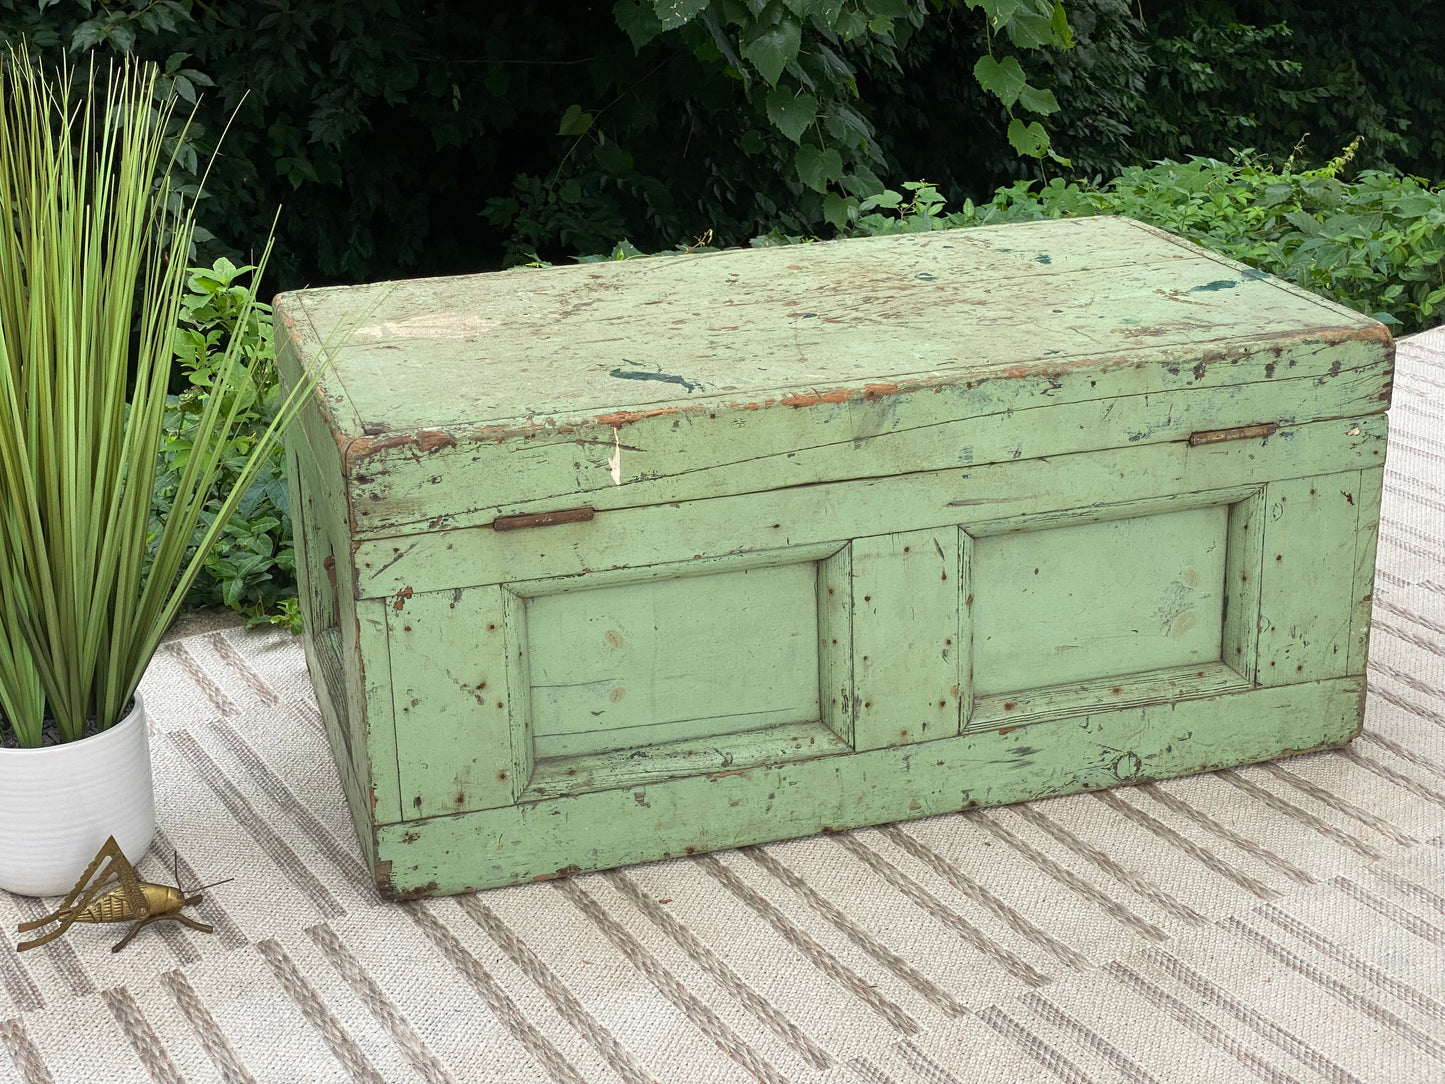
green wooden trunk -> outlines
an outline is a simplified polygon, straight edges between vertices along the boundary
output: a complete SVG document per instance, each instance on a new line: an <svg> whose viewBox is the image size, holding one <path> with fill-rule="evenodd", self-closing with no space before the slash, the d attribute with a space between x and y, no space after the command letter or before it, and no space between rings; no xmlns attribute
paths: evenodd
<svg viewBox="0 0 1445 1084"><path fill-rule="evenodd" d="M1093 218L291 293L276 300L283 375L315 362L336 325L361 317L351 345L335 353L289 447L311 673L362 845L385 896L460 892L658 858L1189 773L1342 744L1360 727L1393 346L1380 324L1125 218Z"/></svg>

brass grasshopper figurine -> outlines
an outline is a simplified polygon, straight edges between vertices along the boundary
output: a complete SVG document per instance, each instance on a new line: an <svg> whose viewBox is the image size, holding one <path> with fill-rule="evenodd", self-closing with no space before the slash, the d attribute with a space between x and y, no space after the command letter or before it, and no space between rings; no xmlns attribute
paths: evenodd
<svg viewBox="0 0 1445 1084"><path fill-rule="evenodd" d="M124 948L145 925L164 919L173 919L195 930L210 933L215 928L180 914L182 907L201 902L200 891L231 880L205 885L188 897L179 885L178 854L176 858L176 886L142 882L112 835L106 841L59 909L41 919L18 924L17 931L24 933L58 921L58 927L37 938L19 943L18 950L23 951L43 945L62 935L74 922L97 923L134 921L135 925L110 951L117 952ZM112 877L119 882L118 886L101 893ZM98 868L101 874L91 882Z"/></svg>

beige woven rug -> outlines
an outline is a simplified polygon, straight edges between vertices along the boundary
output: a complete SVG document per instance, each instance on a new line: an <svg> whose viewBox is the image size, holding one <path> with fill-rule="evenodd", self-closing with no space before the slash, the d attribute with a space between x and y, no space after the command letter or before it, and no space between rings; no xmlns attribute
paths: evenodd
<svg viewBox="0 0 1445 1084"><path fill-rule="evenodd" d="M1445 405L1445 328L1402 343L1385 490L1366 732L1350 749L1150 786L1070 797L416 904L381 903L369 887L296 643L285 635L216 631L167 644L143 687L152 718L161 834L143 870L167 880L175 847L188 885L234 875L198 908L214 937L163 923L113 957L116 927L82 928L35 953L0 952L0 1082L438 1082L960 1084L995 1082L1445 1082ZM0 893L0 923L10 929L42 908Z"/></svg>

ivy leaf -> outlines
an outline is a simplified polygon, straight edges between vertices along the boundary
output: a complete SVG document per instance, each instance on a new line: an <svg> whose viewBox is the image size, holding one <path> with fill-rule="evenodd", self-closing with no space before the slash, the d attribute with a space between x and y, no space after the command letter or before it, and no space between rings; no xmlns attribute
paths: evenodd
<svg viewBox="0 0 1445 1084"><path fill-rule="evenodd" d="M843 166L840 153L835 149L821 149L807 144L798 148L795 158L795 164L799 178L806 185L819 193L826 193L828 181L836 181L841 178Z"/></svg>
<svg viewBox="0 0 1445 1084"><path fill-rule="evenodd" d="M654 13L665 31L685 25L700 13L707 7L708 0L654 0Z"/></svg>
<svg viewBox="0 0 1445 1084"><path fill-rule="evenodd" d="M826 221L830 224L840 229L846 228L857 211L859 200L853 197L844 197L835 193L828 193L823 202L823 214Z"/></svg>
<svg viewBox="0 0 1445 1084"><path fill-rule="evenodd" d="M128 56L133 52L136 39L136 32L128 23L116 22L109 27L108 33L104 33L103 37L109 41L113 48Z"/></svg>
<svg viewBox="0 0 1445 1084"><path fill-rule="evenodd" d="M1031 86L1025 86L1019 96L1018 102L1023 108L1042 115L1047 115L1058 111L1060 107L1052 90L1035 88Z"/></svg>
<svg viewBox="0 0 1445 1084"><path fill-rule="evenodd" d="M759 27L752 38L743 48L742 55L753 64L768 83L775 86L787 65L797 57L801 41L801 24L795 19L788 15L771 26Z"/></svg>
<svg viewBox="0 0 1445 1084"><path fill-rule="evenodd" d="M841 14L833 25L835 30L845 43L858 37L865 33L868 27L868 17L860 11L849 11Z"/></svg>
<svg viewBox="0 0 1445 1084"><path fill-rule="evenodd" d="M1035 121L1025 125L1018 117L1010 121L1007 134L1010 144L1019 154L1040 159L1048 150L1049 138L1041 124Z"/></svg>
<svg viewBox="0 0 1445 1084"><path fill-rule="evenodd" d="M1010 42L1019 48L1032 49L1053 43L1055 32L1048 14L1035 11L1017 11L1003 28Z"/></svg>
<svg viewBox="0 0 1445 1084"><path fill-rule="evenodd" d="M1026 78L1017 57L1008 56L1001 63L988 54L979 59L974 68L974 75L981 87L998 98L1006 108L1012 107L1026 86Z"/></svg>
<svg viewBox="0 0 1445 1084"><path fill-rule="evenodd" d="M610 173L617 175L623 174L632 170L634 166L634 159L631 154L614 142L606 141L598 144L593 153L595 159L602 168Z"/></svg>
<svg viewBox="0 0 1445 1084"><path fill-rule="evenodd" d="M570 105L562 116L557 134L561 136L580 136L584 134L592 127L594 118L590 112L584 112L579 104Z"/></svg>
<svg viewBox="0 0 1445 1084"><path fill-rule="evenodd" d="M842 184L850 193L861 198L872 197L885 190L883 183L868 167L861 165L855 165L853 173L840 179Z"/></svg>
<svg viewBox="0 0 1445 1084"><path fill-rule="evenodd" d="M1051 27L1056 37L1056 43L1063 48L1070 49L1074 47L1075 43L1065 10L1061 2L1056 2L1051 13Z"/></svg>
<svg viewBox="0 0 1445 1084"><path fill-rule="evenodd" d="M101 32L98 20L90 19L78 24L72 34L70 49L74 52L80 52L90 49L101 40Z"/></svg>
<svg viewBox="0 0 1445 1084"><path fill-rule="evenodd" d="M983 0L977 6L982 8L990 25L996 29L1010 21L1024 0Z"/></svg>
<svg viewBox="0 0 1445 1084"><path fill-rule="evenodd" d="M625 31L637 51L663 31L664 26L652 7L644 5L637 0L618 0L613 9L614 19L620 28Z"/></svg>
<svg viewBox="0 0 1445 1084"><path fill-rule="evenodd" d="M777 87L768 94L766 101L766 110L769 121L795 143L800 143L801 137L817 116L817 101L812 95L804 93L796 95L786 87Z"/></svg>

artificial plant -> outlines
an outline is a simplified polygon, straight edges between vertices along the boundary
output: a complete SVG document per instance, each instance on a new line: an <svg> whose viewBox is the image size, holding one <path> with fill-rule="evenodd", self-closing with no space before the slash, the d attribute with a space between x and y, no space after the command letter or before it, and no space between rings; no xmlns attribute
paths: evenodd
<svg viewBox="0 0 1445 1084"><path fill-rule="evenodd" d="M177 319L186 284L195 202L171 182L175 163L165 133L177 102L158 92L155 66L131 62L98 70L46 66L21 49L8 52L0 79L0 236L0 707L21 746L39 746L47 715L65 742L108 727L121 719L155 650L231 513L310 387L298 382L248 455L197 549L186 554L231 442L256 359L246 359L238 336L227 346L216 368L214 393L196 423L194 441L166 515L153 536L151 516Z"/></svg>

